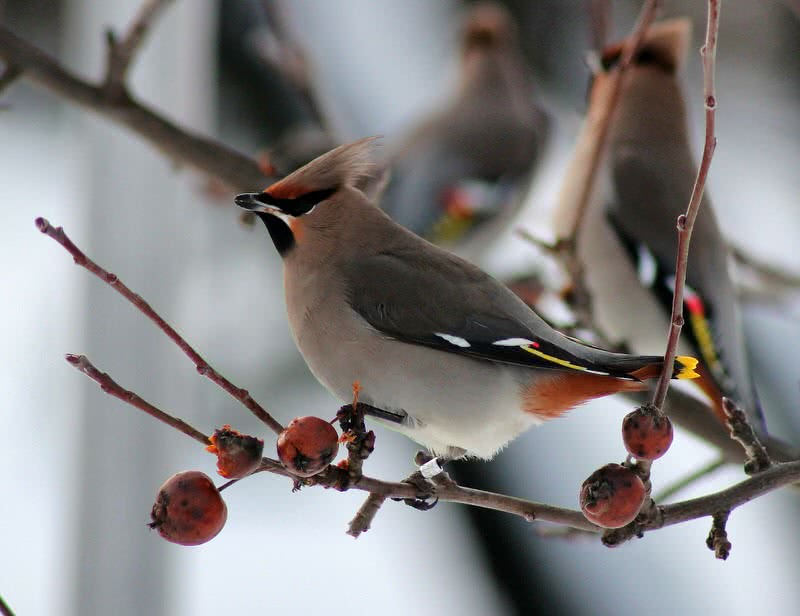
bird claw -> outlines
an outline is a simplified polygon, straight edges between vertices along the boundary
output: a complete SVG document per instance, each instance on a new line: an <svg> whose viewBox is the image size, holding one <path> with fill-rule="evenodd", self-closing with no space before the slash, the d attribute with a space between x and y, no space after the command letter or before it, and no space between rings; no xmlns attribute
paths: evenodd
<svg viewBox="0 0 800 616"><path fill-rule="evenodd" d="M417 496L413 498L393 498L392 500L404 502L407 505L418 510L425 511L432 509L437 504L439 499L435 495L435 485L423 476L420 471L416 471L401 483L407 483L415 487L417 491Z"/></svg>
<svg viewBox="0 0 800 616"><path fill-rule="evenodd" d="M439 501L438 497L435 497L431 502L430 498L426 499L414 498L403 499L403 502L407 505L415 509L422 511L428 511L432 509L437 505Z"/></svg>

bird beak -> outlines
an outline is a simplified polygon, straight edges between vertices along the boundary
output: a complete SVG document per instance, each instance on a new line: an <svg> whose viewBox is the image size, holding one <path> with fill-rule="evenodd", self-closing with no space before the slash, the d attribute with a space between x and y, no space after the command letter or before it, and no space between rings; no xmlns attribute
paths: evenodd
<svg viewBox="0 0 800 616"><path fill-rule="evenodd" d="M258 193L244 193L236 196L235 201L236 205L249 211L262 212L274 215L280 214L281 212L279 208L266 204L257 199Z"/></svg>

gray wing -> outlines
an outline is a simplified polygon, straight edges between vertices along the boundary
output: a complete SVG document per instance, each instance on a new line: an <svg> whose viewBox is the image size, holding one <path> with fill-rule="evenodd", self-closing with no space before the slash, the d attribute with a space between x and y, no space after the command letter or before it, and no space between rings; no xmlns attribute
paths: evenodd
<svg viewBox="0 0 800 616"><path fill-rule="evenodd" d="M346 271L350 305L371 327L391 338L483 360L523 366L562 370L579 370L625 378L631 372L662 359L658 357L643 357L612 353L582 344L555 331L525 305L506 287L477 268L445 252L436 250L437 258L424 258L413 247L406 251L393 251L362 258Z"/></svg>

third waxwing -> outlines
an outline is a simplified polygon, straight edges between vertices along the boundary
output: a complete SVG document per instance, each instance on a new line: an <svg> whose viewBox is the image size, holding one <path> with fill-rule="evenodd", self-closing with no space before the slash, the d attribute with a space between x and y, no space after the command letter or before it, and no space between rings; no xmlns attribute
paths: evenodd
<svg viewBox="0 0 800 616"><path fill-rule="evenodd" d="M608 104L611 78L602 72L594 77L586 125L556 213L556 236L566 238L576 228L576 247L591 298L594 323L606 339L637 352L662 348L668 330L677 254L676 219L686 210L697 171L689 141L685 103L678 75L685 58L692 27L688 19L675 19L652 25L632 63L622 76L621 94L611 117L606 150L602 153L596 185L582 215L578 215L573 191L584 179L586 142L596 135L592 125L598 108ZM765 434L765 425L751 379L735 293L729 273L729 250L708 199L704 196L692 235L684 305L686 322L679 351L700 357L698 384L711 400L717 415L724 422L721 397L728 396L744 408L755 429ZM607 48L602 61L607 69L620 59L621 44Z"/></svg>
<svg viewBox="0 0 800 616"><path fill-rule="evenodd" d="M395 221L435 243L452 246L457 244L485 245L487 237L507 223L514 212L515 193L530 176L543 151L548 127L547 115L535 104L533 78L519 47L515 23L506 10L498 4L481 3L469 11L461 39L461 61L458 91L449 103L414 128L391 159L391 177L382 206ZM475 237L478 229L488 231Z"/></svg>
<svg viewBox="0 0 800 616"><path fill-rule="evenodd" d="M286 303L290 326L299 350L316 378L341 400L350 402L354 382L360 385L359 402L372 406L366 412L446 458L470 455L488 459L527 428L557 416L590 399L646 387L645 381L659 375L664 357L619 354L588 346L555 331L501 283L470 263L430 243L397 224L356 188L360 177L369 173L372 138L335 148L263 191L236 196L236 204L259 215L283 259ZM672 376L692 379L697 361L690 357L678 357Z"/></svg>

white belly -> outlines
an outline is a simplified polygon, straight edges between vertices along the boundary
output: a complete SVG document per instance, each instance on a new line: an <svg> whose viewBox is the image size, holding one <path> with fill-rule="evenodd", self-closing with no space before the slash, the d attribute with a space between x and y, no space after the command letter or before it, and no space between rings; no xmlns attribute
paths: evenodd
<svg viewBox="0 0 800 616"><path fill-rule="evenodd" d="M347 313L334 316L324 308L313 316L293 325L296 341L310 368L319 381L344 402L352 401L352 384L357 381L361 385L360 401L388 411L402 411L408 416L402 424L380 421L386 425L403 433L436 453L447 453L450 448L460 448L477 457L490 458L515 437L541 420L521 410L521 387L533 376L530 370L499 365L386 338L371 328L347 307L341 307ZM329 325L332 321L338 323L334 331Z"/></svg>

